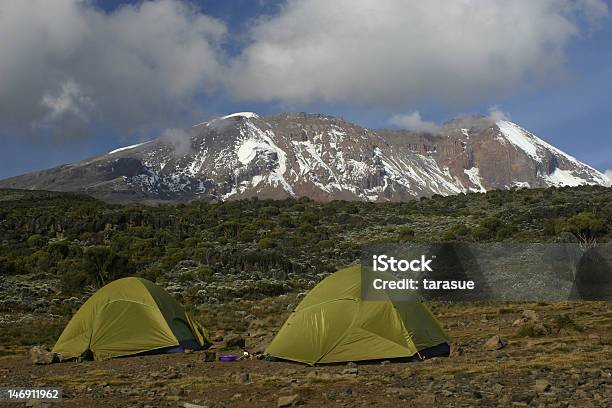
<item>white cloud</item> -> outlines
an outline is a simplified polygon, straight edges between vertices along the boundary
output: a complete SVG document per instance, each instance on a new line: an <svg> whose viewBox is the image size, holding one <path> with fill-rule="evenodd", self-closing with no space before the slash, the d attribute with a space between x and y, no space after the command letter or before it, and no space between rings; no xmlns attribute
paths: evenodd
<svg viewBox="0 0 612 408"><path fill-rule="evenodd" d="M609 180L608 186L612 186L612 169L608 170L606 170L604 174Z"/></svg>
<svg viewBox="0 0 612 408"><path fill-rule="evenodd" d="M71 79L60 84L60 90L55 94L51 93L47 93L42 96L41 104L45 107L49 109L48 120L53 121L65 115L72 115L83 120L87 120L87 111L91 109L92 105L91 99L84 95L76 83Z"/></svg>
<svg viewBox="0 0 612 408"><path fill-rule="evenodd" d="M500 120L510 120L510 115L502 111L497 106L493 106L489 108L489 113L487 117L490 121L495 122L496 122Z"/></svg>
<svg viewBox="0 0 612 408"><path fill-rule="evenodd" d="M400 115L394 115L389 119L389 123L398 127L417 132L439 133L440 127L437 123L422 120L420 113L416 111L410 114Z"/></svg>
<svg viewBox="0 0 612 408"><path fill-rule="evenodd" d="M174 0L156 0L132 6L122 6L110 15L96 8L90 0L3 0L0 4L0 99L0 125L7 134L9 130L37 129L39 125L55 127L58 133L64 133L65 126L76 123L89 124L96 121L128 131L153 129L178 113L189 111L193 97L218 88L223 71L223 56L219 48L226 31L224 24L201 13L185 2Z"/></svg>
<svg viewBox="0 0 612 408"><path fill-rule="evenodd" d="M187 154L192 150L191 140L191 136L186 130L179 128L174 129L167 129L162 132L162 137L173 146L173 153L178 157L183 156Z"/></svg>
<svg viewBox="0 0 612 408"><path fill-rule="evenodd" d="M559 75L565 61L565 49L569 41L608 13L606 3L601 0L518 0L514 1L496 0L431 1L407 0L289 0L280 9L279 14L260 19L250 34L252 42L232 64L232 74L228 84L235 96L246 99L267 100L295 103L318 101L388 105L396 107L401 103L434 101L448 103L459 103L513 92L520 84L527 85Z"/></svg>
<svg viewBox="0 0 612 408"><path fill-rule="evenodd" d="M412 0L288 0L278 8L278 14L256 17L251 31L233 38L236 44L246 37L245 48L235 57L223 51L222 46L228 40L226 24L201 12L187 0L155 0L124 6L109 14L95 7L94 0L1 0L0 7L0 128L2 134L44 126L64 135L97 122L126 131L157 129L180 124L179 117L204 108L197 97L219 92L237 100L278 101L288 104L316 102L374 105L391 109L430 102L459 103L507 93L530 81L553 77L564 66L565 50L570 40L598 23L609 12L603 0L518 0L510 2L501 0L422 1ZM432 126L414 117L409 125Z"/></svg>

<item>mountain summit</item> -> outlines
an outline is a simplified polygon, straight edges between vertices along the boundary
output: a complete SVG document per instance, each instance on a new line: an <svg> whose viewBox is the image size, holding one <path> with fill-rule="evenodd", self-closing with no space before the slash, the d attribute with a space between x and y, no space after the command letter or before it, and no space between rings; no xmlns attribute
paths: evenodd
<svg viewBox="0 0 612 408"><path fill-rule="evenodd" d="M437 134L392 130L376 130L364 128L335 117L317 114L289 113L261 116L251 112L241 112L214 119L151 141L121 148L87 160L0 181L0 187L84 192L108 201L125 202L181 201L194 199L215 200L232 200L256 196L276 199L305 196L322 201L337 199L373 201L399 201L436 194L444 195L520 187L528 188L609 183L604 175L556 148L514 123L503 120L494 122L484 117L468 116L445 123Z"/></svg>

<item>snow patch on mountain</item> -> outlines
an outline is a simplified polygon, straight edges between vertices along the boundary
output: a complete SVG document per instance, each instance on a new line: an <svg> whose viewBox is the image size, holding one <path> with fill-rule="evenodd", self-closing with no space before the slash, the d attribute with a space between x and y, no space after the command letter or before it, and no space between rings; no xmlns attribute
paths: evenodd
<svg viewBox="0 0 612 408"><path fill-rule="evenodd" d="M235 113L234 113L221 117L221 119L226 119L236 117L254 118L258 118L260 116L253 112L237 112Z"/></svg>
<svg viewBox="0 0 612 408"><path fill-rule="evenodd" d="M473 167L469 169L465 169L464 172L468 177L468 178L472 184L476 186L478 188L474 188L470 187L469 190L472 191L482 192L486 192L486 190L482 184L482 182L479 171L479 168L475 167Z"/></svg>
<svg viewBox="0 0 612 408"><path fill-rule="evenodd" d="M587 181L580 177L573 174L573 172L568 170L564 170L557 168L554 172L549 175L545 176L546 180L553 186L578 186L588 184Z"/></svg>
<svg viewBox="0 0 612 408"><path fill-rule="evenodd" d="M247 165L261 152L268 153L268 160L271 161L275 159L276 163L271 163L272 169L267 178L270 184L274 186L281 185L283 189L293 196L295 196L293 189L285 178L285 174L287 170L287 157L285 151L276 145L273 140L274 134L271 130L262 130L249 121L246 126L241 128L240 131L242 141L236 150L236 155L242 165Z"/></svg>
<svg viewBox="0 0 612 408"><path fill-rule="evenodd" d="M517 125L511 122L503 120L495 122L505 139L524 152L533 159L540 162L542 161L543 157L539 154L537 145L533 139Z"/></svg>
<svg viewBox="0 0 612 408"><path fill-rule="evenodd" d="M148 141L144 142L132 145L119 148L113 150L107 153L110 154L114 154L119 152L136 148L146 144L150 142L151 141Z"/></svg>

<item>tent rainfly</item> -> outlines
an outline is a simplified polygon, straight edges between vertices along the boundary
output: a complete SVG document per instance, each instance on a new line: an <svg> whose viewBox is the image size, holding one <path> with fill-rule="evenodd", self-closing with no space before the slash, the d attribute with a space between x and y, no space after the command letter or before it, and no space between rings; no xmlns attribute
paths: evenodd
<svg viewBox="0 0 612 408"><path fill-rule="evenodd" d="M360 266L356 265L336 272L319 283L299 304L282 327L265 352L277 358L309 364L400 358L419 356L448 355L450 339L432 314L425 305L417 301L408 301L398 302L385 295L385 300L369 300L365 301L361 299L361 279Z"/></svg>
<svg viewBox="0 0 612 408"><path fill-rule="evenodd" d="M211 344L203 327L191 318L177 301L164 290L152 282L141 278L129 277L114 281L101 288L84 303L67 325L54 347L53 351L60 354L63 359L75 358L87 356L99 360L148 352L176 352L185 349L198 349L207 347Z"/></svg>

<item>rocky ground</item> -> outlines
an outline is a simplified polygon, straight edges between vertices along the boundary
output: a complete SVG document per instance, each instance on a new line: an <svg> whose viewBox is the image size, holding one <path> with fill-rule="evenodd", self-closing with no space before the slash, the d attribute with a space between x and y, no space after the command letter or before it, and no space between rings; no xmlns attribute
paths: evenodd
<svg viewBox="0 0 612 408"><path fill-rule="evenodd" d="M287 362L270 362L254 359L232 362L206 361L206 352L134 357L95 362L68 362L35 366L28 356L29 345L52 341L66 320L48 313L3 314L0 318L0 386L56 386L64 388L63 406L72 407L146 407L175 406L192 407L361 406L467 406L604 407L612 400L612 306L611 302L551 303L457 303L431 303L432 309L454 340L452 356L409 363L388 361L315 367ZM296 293L258 301L240 301L192 310L199 320L209 325L215 343L211 351L242 354L243 350L237 347L244 339L244 349L254 355L263 350L287 315L287 309L300 299Z"/></svg>

